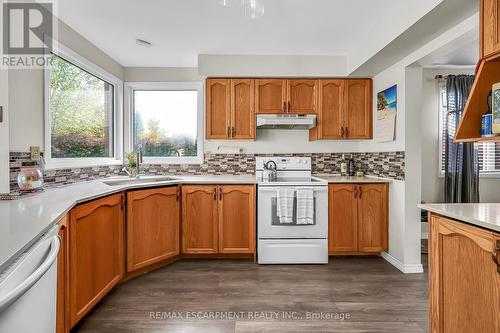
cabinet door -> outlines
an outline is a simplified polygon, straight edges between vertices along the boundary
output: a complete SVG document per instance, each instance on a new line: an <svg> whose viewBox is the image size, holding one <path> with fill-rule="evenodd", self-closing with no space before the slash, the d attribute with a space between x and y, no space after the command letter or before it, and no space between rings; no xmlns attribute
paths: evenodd
<svg viewBox="0 0 500 333"><path fill-rule="evenodd" d="M206 139L225 139L229 138L230 132L230 79L206 79Z"/></svg>
<svg viewBox="0 0 500 333"><path fill-rule="evenodd" d="M318 84L318 80L287 80L287 95L288 97L287 112L291 113L300 114L313 114L317 112L317 104Z"/></svg>
<svg viewBox="0 0 500 333"><path fill-rule="evenodd" d="M256 135L255 114L255 107L254 80L248 79L231 79L231 139L255 139Z"/></svg>
<svg viewBox="0 0 500 333"><path fill-rule="evenodd" d="M68 317L69 313L68 290L68 275L69 271L68 262L69 251L68 250L69 243L68 221L69 217L66 215L59 223L59 233L58 233L61 243L58 255L57 270L57 285L56 330L57 333L62 333L69 332L69 328Z"/></svg>
<svg viewBox="0 0 500 333"><path fill-rule="evenodd" d="M370 253L377 252L386 251L388 247L388 211L387 184L364 184L358 186L358 240L359 252L366 252Z"/></svg>
<svg viewBox="0 0 500 333"><path fill-rule="evenodd" d="M482 10L481 14L482 46L482 51L483 57L487 57L492 55L500 51L500 17L499 13L500 9L500 0L483 0L481 2Z"/></svg>
<svg viewBox="0 0 500 333"><path fill-rule="evenodd" d="M182 252L187 254L204 253L218 253L217 220L217 186L194 186L182 186L182 208L183 212L182 227Z"/></svg>
<svg viewBox="0 0 500 333"><path fill-rule="evenodd" d="M357 207L357 201L354 190L355 186L351 184L333 184L329 186L329 254L341 252L358 252L358 238L357 234L358 230Z"/></svg>
<svg viewBox="0 0 500 333"><path fill-rule="evenodd" d="M129 272L178 255L179 251L179 191L178 187L170 187L127 192L127 271Z"/></svg>
<svg viewBox="0 0 500 333"><path fill-rule="evenodd" d="M70 319L72 327L80 319L114 286L120 281L124 273L124 256L123 195L118 194L80 205L71 210L69 231L70 239L70 258L69 262L70 268Z"/></svg>
<svg viewBox="0 0 500 333"><path fill-rule="evenodd" d="M286 84L286 80L274 79L261 79L259 80L255 80L255 101L256 113L275 114L280 113L284 113L286 110L286 93L287 88Z"/></svg>
<svg viewBox="0 0 500 333"><path fill-rule="evenodd" d="M344 125L346 129L346 134L344 137L348 139L368 139L372 138L372 100L371 96L372 90L372 81L365 79L351 79L345 81L344 100L344 105L343 109L344 113Z"/></svg>
<svg viewBox="0 0 500 333"><path fill-rule="evenodd" d="M255 253L255 187L252 185L228 185L219 187L219 202L218 206L219 212L219 253Z"/></svg>
<svg viewBox="0 0 500 333"><path fill-rule="evenodd" d="M319 87L319 103L317 123L318 139L342 139L342 130L343 126L342 113L343 95L344 85L342 80L320 80Z"/></svg>
<svg viewBox="0 0 500 333"><path fill-rule="evenodd" d="M430 253L430 332L436 333L451 332L457 333L480 332L500 332L500 273L491 256L496 247L494 234L484 230L431 214Z"/></svg>

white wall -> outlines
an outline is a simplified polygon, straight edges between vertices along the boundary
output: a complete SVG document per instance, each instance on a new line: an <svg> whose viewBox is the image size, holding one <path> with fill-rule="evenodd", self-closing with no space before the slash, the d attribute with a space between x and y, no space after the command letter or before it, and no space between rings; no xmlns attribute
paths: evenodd
<svg viewBox="0 0 500 333"><path fill-rule="evenodd" d="M423 86L422 125L422 133L421 137L422 141L422 200L429 202L443 202L444 198L443 189L443 179L439 173L439 138L438 113L439 109L438 102L438 85L435 75L464 74L474 74L474 68L455 68L457 69L444 68L424 69L423 82ZM486 178L480 177L480 202L500 202L500 178Z"/></svg>
<svg viewBox="0 0 500 333"><path fill-rule="evenodd" d="M9 69L9 90L10 118L10 151L28 151L30 146L35 145L40 146L43 151L44 138L43 136L44 122L44 77L43 70L39 69ZM58 21L58 31L57 38L59 42L86 58L117 77L123 79L123 67L68 26L63 21Z"/></svg>

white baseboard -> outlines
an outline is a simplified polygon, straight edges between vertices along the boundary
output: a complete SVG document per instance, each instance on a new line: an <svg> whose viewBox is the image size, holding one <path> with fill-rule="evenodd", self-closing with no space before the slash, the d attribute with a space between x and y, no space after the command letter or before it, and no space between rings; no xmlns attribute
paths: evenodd
<svg viewBox="0 0 500 333"><path fill-rule="evenodd" d="M406 274L415 273L423 273L423 266L420 264L408 264L406 265L388 253L386 252L382 252L381 255L383 259L384 259L402 272Z"/></svg>
<svg viewBox="0 0 500 333"><path fill-rule="evenodd" d="M421 239L428 239L428 233L421 233Z"/></svg>

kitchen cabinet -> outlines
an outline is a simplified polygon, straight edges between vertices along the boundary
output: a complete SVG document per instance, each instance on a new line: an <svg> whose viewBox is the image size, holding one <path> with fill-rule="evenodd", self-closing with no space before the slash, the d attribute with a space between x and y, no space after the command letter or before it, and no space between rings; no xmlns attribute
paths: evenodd
<svg viewBox="0 0 500 333"><path fill-rule="evenodd" d="M310 130L310 140L368 139L372 139L372 81L369 79L342 79L328 80L319 80L318 111L317 126Z"/></svg>
<svg viewBox="0 0 500 333"><path fill-rule="evenodd" d="M70 211L69 232L69 243L70 247L69 258L69 290L70 322L71 328L114 286L120 281L124 274L125 263L124 252L124 194L117 194L78 205Z"/></svg>
<svg viewBox="0 0 500 333"><path fill-rule="evenodd" d="M312 79L296 79L292 80L287 80L287 113L306 114L315 114L317 110L318 80Z"/></svg>
<svg viewBox="0 0 500 333"><path fill-rule="evenodd" d="M255 185L226 185L220 186L212 185L187 185L182 187L182 207L183 211L182 232L182 253L189 254L202 254L235 253L242 254L255 252Z"/></svg>
<svg viewBox="0 0 500 333"><path fill-rule="evenodd" d="M206 139L220 139L229 140L233 139L242 140L254 140L256 135L255 132L255 115L254 80L250 79L207 79L206 84Z"/></svg>
<svg viewBox="0 0 500 333"><path fill-rule="evenodd" d="M247 140L255 140L256 136L255 101L254 84L254 80L248 79L231 79L231 99L230 122L230 139Z"/></svg>
<svg viewBox="0 0 500 333"><path fill-rule="evenodd" d="M69 269L68 263L69 255L69 243L68 222L69 218L66 214L58 223L59 227L58 235L60 239L60 247L57 262L57 287L56 310L56 332L59 333L69 332L69 321L68 323L69 315L68 289Z"/></svg>
<svg viewBox="0 0 500 333"><path fill-rule="evenodd" d="M377 253L387 250L388 244L388 189L387 184L329 184L329 254L354 254Z"/></svg>
<svg viewBox="0 0 500 333"><path fill-rule="evenodd" d="M289 80L277 79L259 79L255 81L255 95L256 113L273 114L285 113L302 114L307 114L316 113L317 105L318 80L312 79L293 79Z"/></svg>
<svg viewBox="0 0 500 333"><path fill-rule="evenodd" d="M127 271L131 272L138 269L178 255L179 253L179 231L180 188L176 186L174 187L157 188L144 190L130 191L127 194Z"/></svg>
<svg viewBox="0 0 500 333"><path fill-rule="evenodd" d="M218 253L218 230L216 222L217 218L217 186L213 185L190 185L182 187L182 253L191 254L197 254L199 253L208 254Z"/></svg>
<svg viewBox="0 0 500 333"><path fill-rule="evenodd" d="M486 58L495 54L500 51L500 0L481 0L480 6L481 6L480 14L481 26L480 24L481 34L481 50L482 58Z"/></svg>
<svg viewBox="0 0 500 333"><path fill-rule="evenodd" d="M225 185L218 188L219 193L218 212L219 244L219 253L255 253L255 186L229 185Z"/></svg>
<svg viewBox="0 0 500 333"><path fill-rule="evenodd" d="M206 79L206 139L226 139L230 137L230 110L231 104L230 79Z"/></svg>
<svg viewBox="0 0 500 333"><path fill-rule="evenodd" d="M434 333L451 332L457 333L480 332L500 332L500 267L494 260L499 261L500 241L500 234L472 226L431 213L429 217L430 225L430 241L429 274L430 294L429 305L430 315L429 320L430 332Z"/></svg>
<svg viewBox="0 0 500 333"><path fill-rule="evenodd" d="M280 79L257 79L255 82L255 112L257 113L272 114L285 113L287 109L287 81Z"/></svg>

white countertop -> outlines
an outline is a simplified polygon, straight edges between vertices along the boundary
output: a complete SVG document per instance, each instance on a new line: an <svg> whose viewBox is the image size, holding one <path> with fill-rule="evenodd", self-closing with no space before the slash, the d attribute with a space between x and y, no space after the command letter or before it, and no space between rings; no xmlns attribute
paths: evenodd
<svg viewBox="0 0 500 333"><path fill-rule="evenodd" d="M364 176L360 177L352 176L329 175L320 174L319 175L315 175L315 176L324 180L328 182L329 183L389 183L393 181L390 179L371 176Z"/></svg>
<svg viewBox="0 0 500 333"><path fill-rule="evenodd" d="M466 204L419 204L418 207L449 218L461 221L493 231L500 232L500 203L470 203Z"/></svg>

